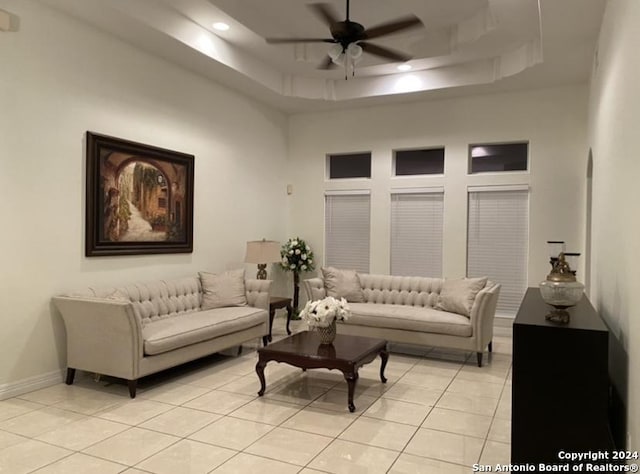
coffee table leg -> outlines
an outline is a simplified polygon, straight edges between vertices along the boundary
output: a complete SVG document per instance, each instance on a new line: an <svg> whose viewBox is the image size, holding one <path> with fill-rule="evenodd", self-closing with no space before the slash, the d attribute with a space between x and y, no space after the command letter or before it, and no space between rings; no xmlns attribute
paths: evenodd
<svg viewBox="0 0 640 474"><path fill-rule="evenodd" d="M259 360L257 364L256 365L256 372L259 378L261 384L261 388L259 392L258 393L259 396L263 396L264 392L265 392L266 386L264 374L264 369L266 365L266 361Z"/></svg>
<svg viewBox="0 0 640 474"><path fill-rule="evenodd" d="M381 361L380 374L380 378L383 383L386 383L387 381L386 377L384 375L384 370L385 370L389 355L387 349L386 351L386 348L380 352Z"/></svg>
<svg viewBox="0 0 640 474"><path fill-rule="evenodd" d="M354 372L344 373L344 377L347 382L348 386L348 408L350 412L354 412L356 408L353 402L356 383L359 377L357 371Z"/></svg>

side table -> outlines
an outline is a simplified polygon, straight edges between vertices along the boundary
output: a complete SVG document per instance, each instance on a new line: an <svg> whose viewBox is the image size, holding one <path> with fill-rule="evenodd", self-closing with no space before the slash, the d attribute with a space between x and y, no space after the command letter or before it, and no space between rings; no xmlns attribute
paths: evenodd
<svg viewBox="0 0 640 474"><path fill-rule="evenodd" d="M291 335L291 330L290 332L289 326L292 314L292 298L273 296L270 297L269 316L269 330L268 341L271 342L272 340L272 327L276 309L282 309L286 308L287 313L287 317L286 330L288 335Z"/></svg>

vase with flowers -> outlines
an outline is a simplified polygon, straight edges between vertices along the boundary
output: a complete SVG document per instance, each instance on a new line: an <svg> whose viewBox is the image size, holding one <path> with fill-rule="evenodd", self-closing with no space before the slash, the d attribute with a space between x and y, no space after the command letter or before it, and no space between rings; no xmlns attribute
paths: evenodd
<svg viewBox="0 0 640 474"><path fill-rule="evenodd" d="M300 273L314 270L315 266L314 261L314 256L312 251L308 244L302 239L297 237L288 240L281 248L281 261L280 265L283 270L293 272L294 284L293 310L296 317L298 313Z"/></svg>
<svg viewBox="0 0 640 474"><path fill-rule="evenodd" d="M351 312L346 300L343 298L337 299L330 296L320 300L308 301L300 314L301 318L307 323L310 329L315 329L318 333L321 340L321 344L331 344L335 338L336 334L336 321L340 321L347 320L350 316Z"/></svg>

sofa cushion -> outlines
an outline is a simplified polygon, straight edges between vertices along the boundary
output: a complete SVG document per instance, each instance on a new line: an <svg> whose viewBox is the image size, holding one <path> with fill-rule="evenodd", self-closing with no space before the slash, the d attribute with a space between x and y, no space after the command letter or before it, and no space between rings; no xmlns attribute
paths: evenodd
<svg viewBox="0 0 640 474"><path fill-rule="evenodd" d="M247 302L245 290L244 273L244 269L238 269L224 272L220 274L216 274L204 272L199 273L202 284L203 297L202 298L202 309L205 310L223 307L238 306L246 306Z"/></svg>
<svg viewBox="0 0 640 474"><path fill-rule="evenodd" d="M438 278L415 277L369 274L361 274L359 276L362 286L366 303L391 304L397 304L422 307L427 306L434 308L437 306L438 296L442 287L443 280Z"/></svg>
<svg viewBox="0 0 640 474"><path fill-rule="evenodd" d="M229 334L262 324L268 321L268 311L251 307L245 306L243 307L228 307L204 310L150 322L143 327L142 332L144 343L144 355L154 355L166 352L171 350Z"/></svg>
<svg viewBox="0 0 640 474"><path fill-rule="evenodd" d="M194 276L170 280L160 280L133 284L117 288L110 298L121 299L131 301L136 315L143 325L155 320L185 314L199 310L201 305L201 287L199 279ZM96 290L96 296L107 297L108 289Z"/></svg>
<svg viewBox="0 0 640 474"><path fill-rule="evenodd" d="M433 308L401 305L365 303L353 303L349 305L351 309L351 317L342 324L367 326L394 329L442 334L457 336L468 337L472 336L472 329L470 321L467 317L458 314L437 310Z"/></svg>
<svg viewBox="0 0 640 474"><path fill-rule="evenodd" d="M470 317L472 306L479 291L486 286L488 277L474 278L450 279L445 280L439 296L437 308L445 311L459 314Z"/></svg>
<svg viewBox="0 0 640 474"><path fill-rule="evenodd" d="M364 296L358 275L355 270L344 270L331 267L325 267L320 270L322 270L327 296L331 296L335 298L344 298L349 302L364 302Z"/></svg>

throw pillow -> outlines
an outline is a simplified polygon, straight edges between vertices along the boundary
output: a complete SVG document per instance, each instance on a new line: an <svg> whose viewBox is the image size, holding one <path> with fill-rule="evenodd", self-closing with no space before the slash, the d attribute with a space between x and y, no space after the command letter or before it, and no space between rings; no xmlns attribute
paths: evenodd
<svg viewBox="0 0 640 474"><path fill-rule="evenodd" d="M358 275L355 270L343 270L332 267L321 268L323 276L325 288L328 296L336 298L344 298L349 302L364 302L364 295Z"/></svg>
<svg viewBox="0 0 640 474"><path fill-rule="evenodd" d="M201 306L203 310L232 306L247 306L247 301L245 291L244 274L244 270L240 269L225 272L220 274L215 274L204 272L199 273L203 291L203 297Z"/></svg>
<svg viewBox="0 0 640 474"><path fill-rule="evenodd" d="M445 311L459 314L470 317L471 310L477 294L480 290L486 286L487 277L479 278L445 279L443 286L439 296L437 308Z"/></svg>

